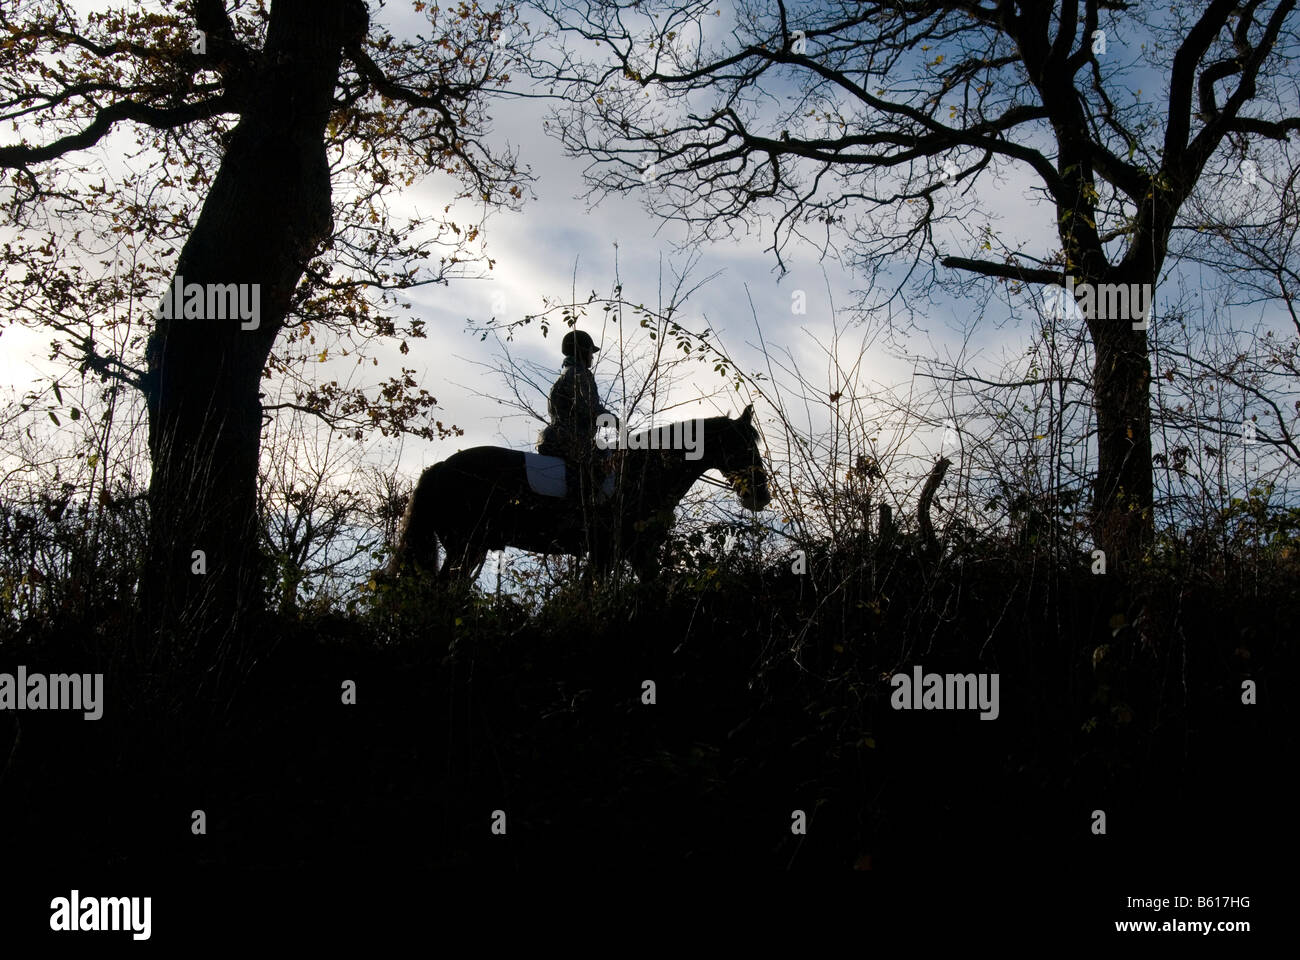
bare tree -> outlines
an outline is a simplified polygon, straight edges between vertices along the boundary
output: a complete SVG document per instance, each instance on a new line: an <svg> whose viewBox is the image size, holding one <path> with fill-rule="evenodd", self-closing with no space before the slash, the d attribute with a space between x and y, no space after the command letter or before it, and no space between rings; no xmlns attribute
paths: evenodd
<svg viewBox="0 0 1300 960"><path fill-rule="evenodd" d="M712 3L677 0L539 0L540 10L565 43L563 54L535 66L569 103L554 118L555 132L574 155L592 158L589 179L596 192L644 190L650 208L712 238L774 217L770 243L779 264L792 238L806 238L828 251L845 246L854 265L884 275L901 263L910 278L928 283L920 264L1015 284L1090 284L1089 291L1154 289L1170 253L1170 238L1188 199L1230 149L1284 139L1300 128L1300 108L1286 79L1296 49L1292 2L1209 2L1198 10L1114 2L843 2L788 4L780 0L740 0L726 25ZM1147 316L1134 311L1083 310L1092 348L1098 455L1093 521L1097 539L1119 560L1148 544L1154 529ZM1035 249L1025 242L1007 242L989 227L992 181L1009 174L1032 177L1052 213L1058 246Z"/></svg>

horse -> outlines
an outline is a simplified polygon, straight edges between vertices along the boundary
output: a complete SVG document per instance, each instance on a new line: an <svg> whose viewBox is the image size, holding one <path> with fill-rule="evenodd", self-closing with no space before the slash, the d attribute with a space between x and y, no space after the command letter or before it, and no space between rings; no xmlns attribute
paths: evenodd
<svg viewBox="0 0 1300 960"><path fill-rule="evenodd" d="M490 551L511 546L540 554L590 555L594 571L608 573L621 554L626 556L642 581L652 578L675 517L675 507L708 469L721 471L746 508L757 513L770 503L767 470L759 450L751 403L740 418L712 417L690 424L674 424L632 434L613 455L616 483L612 497L558 497L535 493L528 481L523 452L484 445L463 450L425 469L411 494L402 521L397 546L388 568L389 577L432 576L438 583L473 581ZM692 451L668 449L670 437L685 437L690 426L699 427L699 445ZM446 563L439 564L438 544L446 550Z"/></svg>

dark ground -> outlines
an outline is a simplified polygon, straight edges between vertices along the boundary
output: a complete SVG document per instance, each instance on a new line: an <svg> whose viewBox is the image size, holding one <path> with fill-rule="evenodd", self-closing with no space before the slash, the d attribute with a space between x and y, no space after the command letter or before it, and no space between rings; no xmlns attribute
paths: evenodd
<svg viewBox="0 0 1300 960"><path fill-rule="evenodd" d="M425 889L463 877L677 877L681 883L716 874L746 882L791 870L811 878L913 878L956 887L991 909L1023 897L1039 918L1062 898L1095 924L1137 915L1117 909L1127 895L1255 895L1259 913L1277 876L1293 870L1295 733L1293 675L1299 576L1285 563L1250 581L1225 569L1193 576L1155 569L1136 586L1076 569L1057 576L997 557L934 568L899 552L828 591L790 573L721 568L715 574L591 595L576 587L534 616L509 600L412 597L355 616L271 621L252 639L258 662L227 700L205 701L186 686L195 676L134 668L111 639L127 626L113 621L51 623L0 647L0 670L107 670L105 717L89 723L78 714L0 713L0 863L56 867L49 882L65 894L75 878L130 878L159 897L227 875L273 892L286 877L303 877L308 889ZM927 671L999 672L1000 716L890 709L888 675L921 662ZM1241 680L1258 681L1258 705L1241 704ZM791 835L792 810L807 811L807 836ZM506 811L507 836L489 831L492 810ZM207 835L191 834L191 811L206 811ZM1091 834L1092 810L1106 811L1106 836ZM342 681L356 681L357 704L341 703ZM644 679L656 681L657 704L640 702ZM816 582L839 583L846 571L830 565Z"/></svg>

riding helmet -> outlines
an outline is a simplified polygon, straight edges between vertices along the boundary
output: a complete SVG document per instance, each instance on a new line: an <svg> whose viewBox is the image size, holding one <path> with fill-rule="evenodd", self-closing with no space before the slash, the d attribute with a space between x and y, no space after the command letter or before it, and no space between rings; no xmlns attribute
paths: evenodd
<svg viewBox="0 0 1300 960"><path fill-rule="evenodd" d="M585 331L573 330L566 334L562 341L562 352L567 357L574 357L575 355L590 356L597 352L592 338Z"/></svg>

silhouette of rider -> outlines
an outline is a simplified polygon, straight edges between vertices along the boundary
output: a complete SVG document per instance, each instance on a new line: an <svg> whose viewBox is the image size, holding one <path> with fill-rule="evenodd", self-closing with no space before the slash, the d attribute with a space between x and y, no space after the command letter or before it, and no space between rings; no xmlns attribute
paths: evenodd
<svg viewBox="0 0 1300 960"><path fill-rule="evenodd" d="M551 421L542 434L537 448L540 454L562 457L570 464L568 490L570 496L578 495L583 489L594 490L602 479L605 458L599 456L594 444L598 416L610 413L601 403L595 379L590 369L596 348L591 337L585 331L575 330L566 334L562 341L562 351L565 357L562 373L551 389L547 406Z"/></svg>

